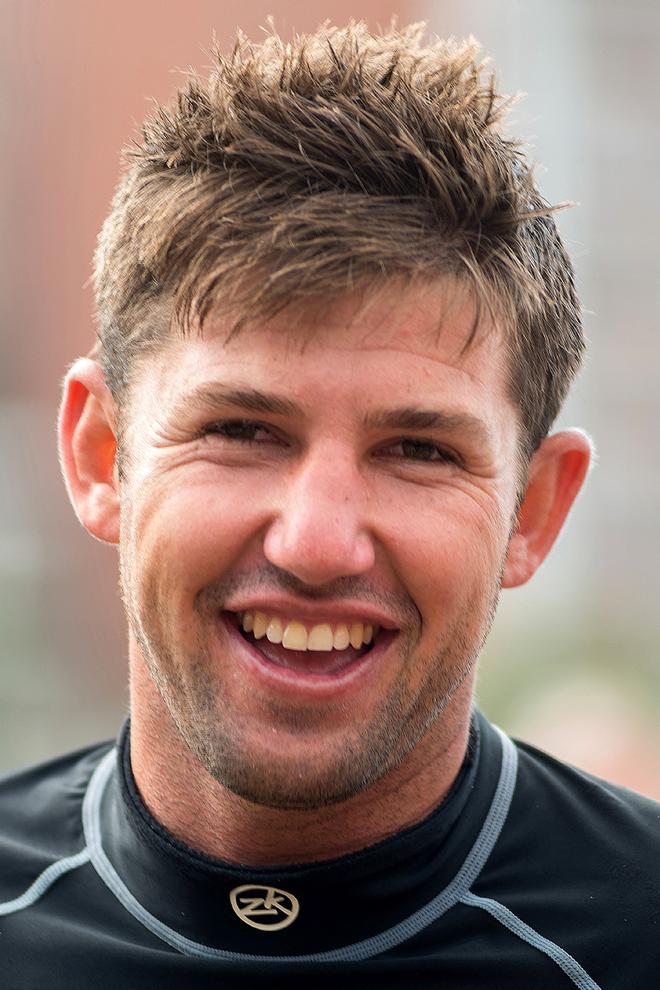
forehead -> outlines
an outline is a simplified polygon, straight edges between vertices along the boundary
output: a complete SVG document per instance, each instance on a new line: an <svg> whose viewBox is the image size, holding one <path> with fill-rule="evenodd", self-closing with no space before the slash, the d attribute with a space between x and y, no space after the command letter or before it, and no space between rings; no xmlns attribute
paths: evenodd
<svg viewBox="0 0 660 990"><path fill-rule="evenodd" d="M175 330L163 345L162 378L179 366L171 361L174 354L191 370L203 352L209 355L213 350L228 362L264 351L291 361L296 354L322 351L349 352L390 351L452 364L468 371L472 367L503 369L506 358L502 335L485 314L481 314L477 324L477 311L473 296L455 279L446 277L441 280L411 284L392 281L376 290L346 294L334 299L316 300L303 306L292 307L267 321L252 320L236 329L235 321L219 312L211 313L201 330L196 326L185 336Z"/></svg>
<svg viewBox="0 0 660 990"><path fill-rule="evenodd" d="M145 358L134 381L131 409L184 404L188 395L193 402L216 384L227 382L246 388L255 387L298 398L300 408L332 402L337 416L340 409L395 406L433 399L447 408L457 406L494 411L505 406L511 410L506 388L506 351L501 332L484 318L475 326L476 306L467 291L453 280L413 285L388 284L376 292L356 293L286 311L265 322L252 321L234 333L235 322L220 313L212 313L201 330L194 328L187 336L175 330L157 353Z"/></svg>

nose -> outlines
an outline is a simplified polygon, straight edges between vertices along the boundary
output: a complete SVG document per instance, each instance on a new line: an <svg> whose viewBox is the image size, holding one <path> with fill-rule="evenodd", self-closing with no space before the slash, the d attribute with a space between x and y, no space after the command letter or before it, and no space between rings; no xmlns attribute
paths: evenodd
<svg viewBox="0 0 660 990"><path fill-rule="evenodd" d="M364 516L368 501L364 480L349 456L327 448L308 455L283 485L276 514L267 531L264 542L264 555L273 564L311 585L320 585L341 577L358 575L368 572L375 563L375 547Z"/></svg>

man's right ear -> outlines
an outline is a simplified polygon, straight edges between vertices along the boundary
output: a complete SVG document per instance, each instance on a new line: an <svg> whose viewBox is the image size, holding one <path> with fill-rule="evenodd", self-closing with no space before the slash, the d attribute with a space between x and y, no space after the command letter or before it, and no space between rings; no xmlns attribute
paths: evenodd
<svg viewBox="0 0 660 990"><path fill-rule="evenodd" d="M101 366L95 361L88 358L79 358L71 367L65 378L58 422L58 433L60 461L70 500L81 524L96 538L109 544L119 544L119 505L118 474L116 468L116 406L105 381Z"/></svg>

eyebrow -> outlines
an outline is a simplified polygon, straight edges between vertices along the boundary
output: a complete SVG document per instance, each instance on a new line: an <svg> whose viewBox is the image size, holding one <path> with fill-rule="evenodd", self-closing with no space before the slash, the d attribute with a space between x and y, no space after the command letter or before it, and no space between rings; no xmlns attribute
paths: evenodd
<svg viewBox="0 0 660 990"><path fill-rule="evenodd" d="M471 413L422 408L414 404L390 409L368 411L363 420L366 429L399 429L413 431L437 430L449 434L466 434L480 443L489 444L492 438L491 431L484 421ZM175 416L182 412L187 413L200 407L216 412L220 407L229 405L253 413L294 417L302 417L306 414L303 406L291 399L269 392L256 389L250 386L231 386L215 382L197 386L194 390L182 397L175 407Z"/></svg>
<svg viewBox="0 0 660 990"><path fill-rule="evenodd" d="M175 415L181 412L197 411L200 407L215 410L222 406L231 405L250 412L275 415L292 416L303 416L303 408L293 400L271 393L255 389L251 387L229 386L219 383L202 384L182 397L175 407Z"/></svg>
<svg viewBox="0 0 660 990"><path fill-rule="evenodd" d="M405 406L387 410L378 410L368 413L364 419L364 425L371 429L435 430L450 434L465 434L482 443L490 443L492 436L491 431L484 421L471 413L429 409L413 406Z"/></svg>

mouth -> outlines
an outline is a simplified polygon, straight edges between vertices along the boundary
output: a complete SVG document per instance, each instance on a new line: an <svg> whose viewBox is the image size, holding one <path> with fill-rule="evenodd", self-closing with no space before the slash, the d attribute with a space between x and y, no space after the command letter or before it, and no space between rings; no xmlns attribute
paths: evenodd
<svg viewBox="0 0 660 990"><path fill-rule="evenodd" d="M252 609L240 612L222 612L222 618L250 649L250 653L268 667L273 674L320 682L339 679L363 666L382 652L396 634L395 630L385 629L366 621L340 621L312 623Z"/></svg>

